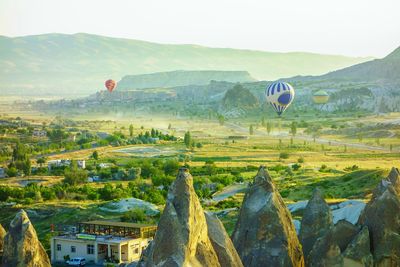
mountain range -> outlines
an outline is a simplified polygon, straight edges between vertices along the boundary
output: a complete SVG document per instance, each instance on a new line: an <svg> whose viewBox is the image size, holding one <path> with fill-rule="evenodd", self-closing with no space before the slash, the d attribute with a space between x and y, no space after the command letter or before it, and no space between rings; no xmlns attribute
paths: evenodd
<svg viewBox="0 0 400 267"><path fill-rule="evenodd" d="M159 72L181 70L212 70L235 71L248 71L253 78L260 80L271 80L298 75L320 75L335 70L370 60L372 58L360 58L299 52L281 53L223 48L213 48L195 45L182 45L160 44L143 41L108 37L80 33L71 35L61 34L48 34L10 38L0 35L0 90L4 94L38 95L66 95L71 96L86 95L104 89L103 82L109 78L120 80L122 76Z"/></svg>
<svg viewBox="0 0 400 267"><path fill-rule="evenodd" d="M378 84L387 84L396 85L400 84L400 47L399 47L385 57L381 59L376 59L366 62L358 64L338 70L330 72L326 74L319 76L295 77L294 76L294 80L317 80L342 81L362 82L366 82Z"/></svg>

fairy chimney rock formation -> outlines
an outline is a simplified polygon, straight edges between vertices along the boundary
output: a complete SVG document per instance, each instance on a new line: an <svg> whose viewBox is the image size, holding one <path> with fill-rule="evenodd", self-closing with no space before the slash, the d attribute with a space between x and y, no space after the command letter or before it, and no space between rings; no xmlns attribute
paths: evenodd
<svg viewBox="0 0 400 267"><path fill-rule="evenodd" d="M374 259L375 266L400 266L400 197L398 189L399 189L399 173L397 169L393 168L388 177L382 181L374 191L374 196L366 206L359 220L359 224L368 227L371 241L371 249ZM385 183L385 188L381 185Z"/></svg>
<svg viewBox="0 0 400 267"><path fill-rule="evenodd" d="M261 166L252 184L250 184L244 198L236 226L232 236L232 240L245 267L258 266L304 266L304 261L302 249L293 224L291 215L279 193L276 189L270 176L263 165Z"/></svg>
<svg viewBox="0 0 400 267"><path fill-rule="evenodd" d="M196 194L193 187L193 179L186 168L181 168L176 179L169 189L166 206L160 219L155 237L151 244L142 255L139 266L177 266L211 266L216 267L220 266L227 267L232 266L239 267L243 266L230 240L218 219L208 215L207 219Z"/></svg>
<svg viewBox="0 0 400 267"><path fill-rule="evenodd" d="M343 266L343 258L342 254L353 239L355 238L359 231L358 227L344 220L340 220L336 225L327 231L327 233L316 241L313 247L308 256L307 260L308 266L312 267L327 266L335 267L339 267Z"/></svg>
<svg viewBox="0 0 400 267"><path fill-rule="evenodd" d="M36 232L25 211L22 210L16 214L15 218L11 221L9 230L5 237L4 242L2 265L4 266L23 267L51 267L50 261L42 245L38 240Z"/></svg>
<svg viewBox="0 0 400 267"><path fill-rule="evenodd" d="M305 209L304 212L301 223L300 235L299 236L303 249L303 253L306 260L312 248L317 239L323 236L333 225L332 213L328 205L325 201L320 190L319 189L315 189L312 196Z"/></svg>
<svg viewBox="0 0 400 267"><path fill-rule="evenodd" d="M366 267L373 267L373 259L372 255L370 251L370 237L369 232L367 227L363 227L362 229L348 246L343 254L343 266Z"/></svg>

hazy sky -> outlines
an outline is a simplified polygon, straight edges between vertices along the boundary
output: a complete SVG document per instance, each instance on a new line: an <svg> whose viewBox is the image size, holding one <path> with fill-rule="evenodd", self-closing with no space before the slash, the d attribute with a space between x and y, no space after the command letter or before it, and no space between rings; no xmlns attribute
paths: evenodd
<svg viewBox="0 0 400 267"><path fill-rule="evenodd" d="M400 45L400 0L237 0L62 0L0 0L0 35L17 36L55 32L64 33L84 32L109 36L144 40L163 43L189 43L217 47L226 47L275 51L305 51L321 53L383 57Z"/></svg>

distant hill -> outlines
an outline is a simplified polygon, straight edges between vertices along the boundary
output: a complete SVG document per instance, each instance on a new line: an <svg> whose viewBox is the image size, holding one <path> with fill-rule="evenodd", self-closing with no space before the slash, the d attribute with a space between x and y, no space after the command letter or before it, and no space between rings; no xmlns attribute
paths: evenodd
<svg viewBox="0 0 400 267"><path fill-rule="evenodd" d="M296 52L292 53L276 53L257 51L222 48L211 48L194 45L177 45L159 44L135 40L106 37L81 33L72 35L58 34L50 34L10 38L0 36L0 89L3 94L37 94L78 96L78 94L90 94L104 88L103 83L105 79L112 78L119 81L122 76L177 70L203 70L248 71L253 78L272 80L282 77L287 77L297 75L320 75L330 71L353 65L370 59Z"/></svg>
<svg viewBox="0 0 400 267"><path fill-rule="evenodd" d="M256 80L251 77L249 73L245 71L173 71L171 72L161 72L149 74L124 76L118 84L118 90L141 89L145 88L170 87L193 85L204 85L208 84L212 81L241 82L252 82Z"/></svg>
<svg viewBox="0 0 400 267"><path fill-rule="evenodd" d="M377 59L342 69L335 71L329 73L324 75L313 77L304 77L303 79L320 80L339 80L344 81L365 82L369 82L391 84L400 84L400 46L391 53L382 59ZM299 79L302 79L300 76Z"/></svg>
<svg viewBox="0 0 400 267"><path fill-rule="evenodd" d="M234 87L226 91L224 98L222 99L222 103L225 109L226 108L245 108L243 109L258 107L259 103L258 98L253 95L249 90L245 88L240 84L236 84Z"/></svg>

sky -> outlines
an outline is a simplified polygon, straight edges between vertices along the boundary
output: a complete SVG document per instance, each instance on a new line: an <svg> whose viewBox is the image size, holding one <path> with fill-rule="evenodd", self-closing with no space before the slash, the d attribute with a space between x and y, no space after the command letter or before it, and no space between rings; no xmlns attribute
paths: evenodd
<svg viewBox="0 0 400 267"><path fill-rule="evenodd" d="M352 56L366 56L383 57L400 46L400 0L218 0L43 0L0 0L0 34L11 37L49 33L74 33L83 32L108 36L142 40L160 43L181 44L195 44L213 47L224 47L282 52L302 51L329 54L336 54Z"/></svg>

